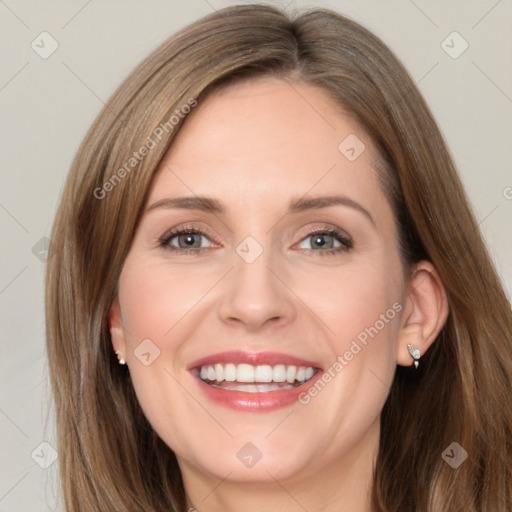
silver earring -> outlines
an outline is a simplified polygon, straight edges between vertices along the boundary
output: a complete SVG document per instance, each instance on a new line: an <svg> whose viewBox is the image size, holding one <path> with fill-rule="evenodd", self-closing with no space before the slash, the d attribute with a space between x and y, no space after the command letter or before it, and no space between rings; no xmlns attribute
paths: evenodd
<svg viewBox="0 0 512 512"><path fill-rule="evenodd" d="M417 370L419 366L419 362L418 362L421 356L419 349L413 349L413 348L409 343L408 348L409 352L411 356L414 360L414 365Z"/></svg>
<svg viewBox="0 0 512 512"><path fill-rule="evenodd" d="M124 365L127 363L125 361L120 354L120 351L116 351L115 353L117 356L119 363L119 364Z"/></svg>

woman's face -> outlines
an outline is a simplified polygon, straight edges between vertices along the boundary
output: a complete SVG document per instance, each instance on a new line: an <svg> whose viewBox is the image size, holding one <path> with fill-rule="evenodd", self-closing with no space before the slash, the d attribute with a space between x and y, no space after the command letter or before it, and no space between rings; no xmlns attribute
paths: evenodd
<svg viewBox="0 0 512 512"><path fill-rule="evenodd" d="M319 88L275 79L261 79L228 86L208 98L191 113L155 176L148 203L120 276L119 297L111 312L113 343L126 360L138 399L151 425L177 456L184 475L207 474L219 479L265 481L312 476L321 468L371 460L378 442L380 413L386 399L396 367L397 340L406 291L391 208L380 188L371 162L375 155L371 141Z"/></svg>

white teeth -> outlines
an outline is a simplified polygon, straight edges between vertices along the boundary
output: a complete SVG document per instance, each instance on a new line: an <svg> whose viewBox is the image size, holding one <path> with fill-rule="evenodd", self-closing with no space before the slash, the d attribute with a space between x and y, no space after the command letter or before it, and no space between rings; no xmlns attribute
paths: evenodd
<svg viewBox="0 0 512 512"><path fill-rule="evenodd" d="M273 370L272 366L268 365L260 365L255 368L255 373L254 378L256 382L268 383L273 381Z"/></svg>
<svg viewBox="0 0 512 512"><path fill-rule="evenodd" d="M294 366L288 366L286 370L286 379L288 382L289 383L293 383L295 380L297 372L297 368Z"/></svg>
<svg viewBox="0 0 512 512"><path fill-rule="evenodd" d="M234 364L230 363L229 363L224 366L224 379L229 382L232 381L236 381L237 379L237 368Z"/></svg>
<svg viewBox="0 0 512 512"><path fill-rule="evenodd" d="M281 365L275 365L273 368L273 381L276 382L284 382L286 379L286 369L284 365L280 364Z"/></svg>
<svg viewBox="0 0 512 512"><path fill-rule="evenodd" d="M253 393L265 393L271 391L276 391L280 390L293 389L294 387L293 385L287 384L284 386L277 383L251 384L236 384L234 383L221 386L217 384L211 384L213 387L220 388L224 390L228 390L241 391Z"/></svg>
<svg viewBox="0 0 512 512"><path fill-rule="evenodd" d="M305 378L306 372L306 368L304 367L299 367L297 371L296 378L296 380L301 381L307 380Z"/></svg>
<svg viewBox="0 0 512 512"><path fill-rule="evenodd" d="M255 370L253 366L248 364L239 364L237 368L237 382L251 383L255 381L254 374L255 376Z"/></svg>
<svg viewBox="0 0 512 512"><path fill-rule="evenodd" d="M288 383L284 385L280 384L276 389L287 389L303 383L312 378L316 370L312 367L299 367L292 365L277 364L273 366L269 365L261 365L255 366L243 363L237 365L232 363L223 364L218 363L213 365L205 365L200 368L199 375L202 380L212 383L232 382L248 384L248 386L241 386L235 385L231 386L223 385L222 389L229 389L246 390L250 392L258 392L260 387L263 392L275 389L273 383Z"/></svg>
<svg viewBox="0 0 512 512"><path fill-rule="evenodd" d="M222 365L220 364L216 364L215 367L216 375L216 379L217 381L221 381L224 380L224 369Z"/></svg>

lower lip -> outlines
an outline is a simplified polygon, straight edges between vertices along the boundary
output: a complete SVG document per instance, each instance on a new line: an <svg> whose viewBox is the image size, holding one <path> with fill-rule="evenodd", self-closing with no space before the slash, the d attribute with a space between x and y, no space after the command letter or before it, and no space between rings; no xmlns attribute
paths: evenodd
<svg viewBox="0 0 512 512"><path fill-rule="evenodd" d="M298 395L313 385L315 381L321 377L322 372L318 370L314 376L308 381L294 388L282 390L278 390L261 393L252 393L240 391L232 391L214 387L209 385L198 377L193 376L198 382L200 388L205 395L212 401L229 408L237 410L257 412L266 412L288 406L298 401Z"/></svg>

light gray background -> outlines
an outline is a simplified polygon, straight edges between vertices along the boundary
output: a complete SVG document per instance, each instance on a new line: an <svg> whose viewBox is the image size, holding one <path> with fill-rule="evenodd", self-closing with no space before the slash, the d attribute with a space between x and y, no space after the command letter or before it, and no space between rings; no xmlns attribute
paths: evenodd
<svg viewBox="0 0 512 512"><path fill-rule="evenodd" d="M44 334L43 283L45 264L32 251L42 238L48 237L63 182L79 144L104 102L129 72L149 52L178 29L213 10L237 3L219 0L162 1L34 1L0 0L0 102L1 152L0 222L2 237L0 279L1 342L0 351L0 512L46 511L56 509L57 463L44 470L40 465L51 462L51 448L41 442L55 443L51 418L45 431L45 419L49 409ZM512 289L512 244L510 233L512 214L512 174L510 168L512 93L512 4L511 0L450 1L404 0L398 1L340 0L309 2L282 0L274 4L301 7L329 6L365 25L383 39L404 62L429 103L446 138L509 296ZM469 48L455 60L444 51L440 43L455 30L469 43ZM58 49L45 60L31 48L31 44L45 30L58 42ZM447 42L456 49L461 41Z"/></svg>

